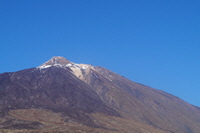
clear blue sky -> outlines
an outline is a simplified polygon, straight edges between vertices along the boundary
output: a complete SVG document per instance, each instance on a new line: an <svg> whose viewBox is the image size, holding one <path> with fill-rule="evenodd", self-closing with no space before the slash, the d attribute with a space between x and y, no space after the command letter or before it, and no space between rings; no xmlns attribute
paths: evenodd
<svg viewBox="0 0 200 133"><path fill-rule="evenodd" d="M184 100L199 107L200 105L200 34L200 0L8 0L0 0L0 73L7 72L13 72L27 68L36 67L48 60L53 56L63 56L73 62L91 64L95 66L102 66L111 70L132 80L164 91L179 97Z"/></svg>

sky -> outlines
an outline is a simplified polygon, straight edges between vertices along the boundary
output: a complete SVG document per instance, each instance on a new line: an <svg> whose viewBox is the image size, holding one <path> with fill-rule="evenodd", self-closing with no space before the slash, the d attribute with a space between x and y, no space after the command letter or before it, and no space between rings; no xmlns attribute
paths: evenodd
<svg viewBox="0 0 200 133"><path fill-rule="evenodd" d="M17 71L38 66L45 62L54 56L62 56L75 63L80 63L91 64L95 66L102 66L123 76L133 81L147 85L174 95L196 106L200 106L200 51L200 8L200 1L196 0L102 0L8 0L0 0L0 73Z"/></svg>

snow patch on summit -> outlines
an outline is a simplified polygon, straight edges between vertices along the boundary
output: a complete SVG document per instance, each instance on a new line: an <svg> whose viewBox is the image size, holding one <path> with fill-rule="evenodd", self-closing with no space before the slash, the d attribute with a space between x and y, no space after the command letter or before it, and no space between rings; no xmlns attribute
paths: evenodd
<svg viewBox="0 0 200 133"><path fill-rule="evenodd" d="M84 74L89 73L90 69L93 69L93 66L92 65L84 64L80 64L74 63L69 61L63 57L60 56L54 57L50 59L50 60L39 66L36 68L41 70L51 67L65 68L63 69L68 68L72 70L71 73L72 73L77 77L82 80L84 80Z"/></svg>
<svg viewBox="0 0 200 133"><path fill-rule="evenodd" d="M36 68L43 69L53 66L51 65L42 65Z"/></svg>
<svg viewBox="0 0 200 133"><path fill-rule="evenodd" d="M80 69L86 69L90 66L92 65L82 64L71 63L64 65L60 64L56 63L56 64L49 65L45 64L39 66L36 68L43 69L48 68L53 66L58 67L65 68L66 67Z"/></svg>
<svg viewBox="0 0 200 133"><path fill-rule="evenodd" d="M71 67L79 69L86 69L91 65L83 64L79 64L71 62L63 57L61 56L54 56L56 57L52 57L50 60L39 66L36 68L43 69L48 68L53 66L58 67L64 68L67 67L71 68Z"/></svg>

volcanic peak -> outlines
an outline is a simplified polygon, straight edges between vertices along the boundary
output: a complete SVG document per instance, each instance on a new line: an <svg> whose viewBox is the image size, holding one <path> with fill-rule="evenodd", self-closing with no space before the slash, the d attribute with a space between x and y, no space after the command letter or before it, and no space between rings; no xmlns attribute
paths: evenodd
<svg viewBox="0 0 200 133"><path fill-rule="evenodd" d="M48 63L56 64L65 65L71 63L70 61L65 58L61 56L56 56L52 57L49 61L51 61Z"/></svg>
<svg viewBox="0 0 200 133"><path fill-rule="evenodd" d="M91 65L83 64L77 64L72 62L61 56L55 56L53 57L48 61L37 67L37 68L42 69L48 68L53 66L57 67L66 68L64 67L68 67L72 68L70 67L81 69L86 69Z"/></svg>

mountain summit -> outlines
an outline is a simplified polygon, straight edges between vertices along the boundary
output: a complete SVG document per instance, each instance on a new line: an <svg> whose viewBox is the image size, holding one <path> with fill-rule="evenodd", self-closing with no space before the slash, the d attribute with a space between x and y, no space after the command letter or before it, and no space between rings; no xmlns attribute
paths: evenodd
<svg viewBox="0 0 200 133"><path fill-rule="evenodd" d="M56 56L38 67L15 72L5 73L0 74L0 132L17 132L21 133L26 132L34 132L38 133L47 132L53 133L59 132L63 133L67 132L72 133L76 132L115 133L121 133L125 132L130 133L196 133L200 132L200 108L187 103L184 101L174 96L159 90L154 89L145 85L134 82L105 68L84 64L76 64L60 56Z"/></svg>
<svg viewBox="0 0 200 133"><path fill-rule="evenodd" d="M66 66L71 63L70 61L65 58L61 56L57 56L53 57L48 61L38 67L39 68L44 69L42 68L47 68L53 66L58 66L62 67Z"/></svg>
<svg viewBox="0 0 200 133"><path fill-rule="evenodd" d="M70 67L74 67L82 69L86 69L89 65L85 64L78 64L71 62L65 58L61 56L55 56L53 57L48 61L36 68L42 69L54 66L57 67L63 67L61 68Z"/></svg>

